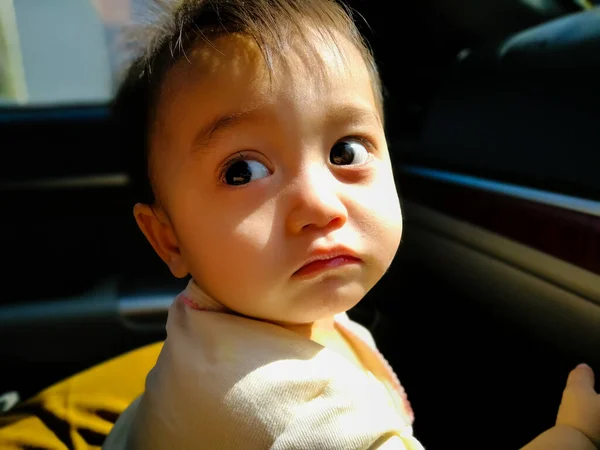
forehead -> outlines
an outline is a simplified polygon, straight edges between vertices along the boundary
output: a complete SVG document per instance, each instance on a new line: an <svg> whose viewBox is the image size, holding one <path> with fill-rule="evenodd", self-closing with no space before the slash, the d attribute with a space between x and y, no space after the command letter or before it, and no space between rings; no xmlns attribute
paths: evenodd
<svg viewBox="0 0 600 450"><path fill-rule="evenodd" d="M272 59L269 67L260 48L250 37L242 35L230 35L217 39L210 43L203 43L184 55L167 74L162 85L157 104L157 118L161 123L176 116L180 119L191 113L198 115L232 112L266 106L280 100L301 104L317 100L324 105L328 102L357 101L379 113L380 109L376 102L373 80L360 51L347 39L340 35L334 42L316 34L314 36L290 40Z"/></svg>

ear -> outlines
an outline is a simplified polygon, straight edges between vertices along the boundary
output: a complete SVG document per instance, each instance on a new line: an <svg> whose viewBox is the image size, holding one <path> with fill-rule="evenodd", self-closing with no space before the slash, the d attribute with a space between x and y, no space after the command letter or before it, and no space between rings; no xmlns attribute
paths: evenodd
<svg viewBox="0 0 600 450"><path fill-rule="evenodd" d="M182 278L188 275L189 271L186 262L182 256L177 238L167 216L162 210L153 208L146 204L139 203L134 206L134 216L139 227L156 252L160 257L168 266L174 276L178 278Z"/></svg>

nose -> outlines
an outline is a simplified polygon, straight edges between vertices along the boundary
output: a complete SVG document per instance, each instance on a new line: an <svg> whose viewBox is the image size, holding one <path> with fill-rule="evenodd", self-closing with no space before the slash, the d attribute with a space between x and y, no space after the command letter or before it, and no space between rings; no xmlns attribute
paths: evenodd
<svg viewBox="0 0 600 450"><path fill-rule="evenodd" d="M340 198L340 188L341 184L326 167L316 165L302 171L296 178L291 186L287 200L290 207L287 219L287 226L290 231L295 234L313 230L334 229L341 228L348 220L348 210Z"/></svg>

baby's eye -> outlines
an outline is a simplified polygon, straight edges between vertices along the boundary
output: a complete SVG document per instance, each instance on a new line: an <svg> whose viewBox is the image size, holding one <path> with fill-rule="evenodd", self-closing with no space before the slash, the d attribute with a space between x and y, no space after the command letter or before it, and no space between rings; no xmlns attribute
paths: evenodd
<svg viewBox="0 0 600 450"><path fill-rule="evenodd" d="M242 160L238 159L229 164L224 173L223 179L226 184L235 186L247 184L248 183L270 175L270 170L261 162L254 160Z"/></svg>
<svg viewBox="0 0 600 450"><path fill-rule="evenodd" d="M336 143L332 148L330 152L330 162L335 165L359 165L364 164L369 160L370 154L366 147L367 145L356 139L346 139Z"/></svg>

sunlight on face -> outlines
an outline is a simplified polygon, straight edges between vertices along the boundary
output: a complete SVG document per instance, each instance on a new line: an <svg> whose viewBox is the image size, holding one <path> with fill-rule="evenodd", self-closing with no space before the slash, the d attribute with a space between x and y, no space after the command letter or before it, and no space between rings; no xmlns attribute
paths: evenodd
<svg viewBox="0 0 600 450"><path fill-rule="evenodd" d="M174 233L186 269L207 293L231 309L247 316L276 322L307 323L350 309L368 292L386 271L397 249L402 230L400 209L384 134L368 71L357 49L342 41L343 56L326 44L317 48L320 61L292 49L285 64L279 64L270 76L255 45L243 36L230 36L216 41L216 48L203 45L176 66L167 76L159 100L155 130L152 136L151 165L159 197ZM330 259L306 266L315 257Z"/></svg>

